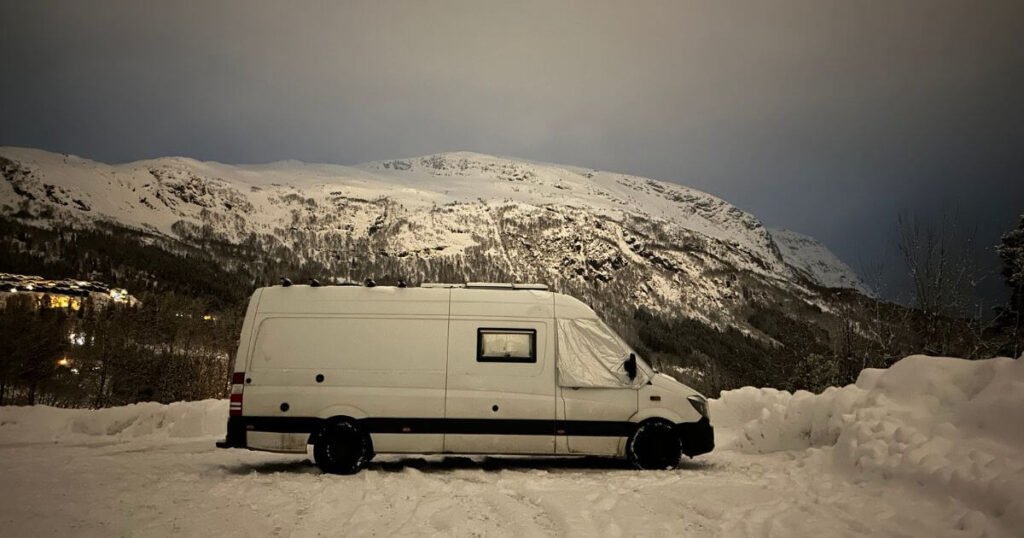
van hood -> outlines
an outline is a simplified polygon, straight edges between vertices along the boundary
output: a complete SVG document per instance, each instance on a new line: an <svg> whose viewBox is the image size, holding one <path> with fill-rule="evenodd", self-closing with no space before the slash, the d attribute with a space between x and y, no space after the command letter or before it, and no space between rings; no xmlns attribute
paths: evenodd
<svg viewBox="0 0 1024 538"><path fill-rule="evenodd" d="M660 389L684 396L696 395L704 398L704 396L695 390L666 374L658 372L650 380L651 384L656 388Z"/></svg>

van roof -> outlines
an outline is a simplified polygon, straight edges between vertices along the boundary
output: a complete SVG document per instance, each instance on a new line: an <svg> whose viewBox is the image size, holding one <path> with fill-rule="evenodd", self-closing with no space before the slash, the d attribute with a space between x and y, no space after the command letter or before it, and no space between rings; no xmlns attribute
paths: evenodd
<svg viewBox="0 0 1024 538"><path fill-rule="evenodd" d="M421 315L456 315L457 311L466 315L480 315L498 312L513 317L551 317L568 318L593 318L597 316L590 307L572 296L528 287L509 288L504 287L454 285L398 288L394 286L322 286L293 285L259 288L253 296L258 300L258 311L262 313L345 313Z"/></svg>

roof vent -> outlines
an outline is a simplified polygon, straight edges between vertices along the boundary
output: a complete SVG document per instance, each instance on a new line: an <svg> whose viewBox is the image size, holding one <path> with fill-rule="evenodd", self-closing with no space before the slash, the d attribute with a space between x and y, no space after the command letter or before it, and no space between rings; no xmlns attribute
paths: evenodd
<svg viewBox="0 0 1024 538"><path fill-rule="evenodd" d="M281 277L280 282L282 287L289 287L292 285L292 281L286 277Z"/></svg>

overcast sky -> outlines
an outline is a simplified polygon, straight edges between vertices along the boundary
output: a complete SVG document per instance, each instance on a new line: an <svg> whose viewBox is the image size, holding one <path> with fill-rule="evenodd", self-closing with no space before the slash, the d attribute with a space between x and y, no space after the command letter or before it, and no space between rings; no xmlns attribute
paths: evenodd
<svg viewBox="0 0 1024 538"><path fill-rule="evenodd" d="M986 245L993 245L1024 209L1024 1L887 1L527 2L270 2L0 1L0 145L33 146L114 163L171 154L231 163L255 163L286 159L347 164L455 150L467 150L631 173L685 184L725 198L771 225L814 235L869 278L882 266L887 295L899 294L894 244L896 215L903 210L930 219L940 207L952 213ZM994 298L998 277L994 277L986 292Z"/></svg>

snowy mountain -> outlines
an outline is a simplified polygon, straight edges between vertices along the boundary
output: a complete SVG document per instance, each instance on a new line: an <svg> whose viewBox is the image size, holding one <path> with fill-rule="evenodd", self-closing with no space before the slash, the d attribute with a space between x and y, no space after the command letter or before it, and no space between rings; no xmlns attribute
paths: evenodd
<svg viewBox="0 0 1024 538"><path fill-rule="evenodd" d="M770 233L776 244L786 264L812 281L824 287L854 289L865 295L873 296L873 293L856 272L836 256L825 246L814 238L788 230L778 229L771 229Z"/></svg>
<svg viewBox="0 0 1024 538"><path fill-rule="evenodd" d="M439 154L412 159L374 162L355 167L309 164L293 161L236 166L172 157L111 166L84 159L28 149L0 147L0 156L12 162L5 166L6 191L0 200L13 206L23 199L72 209L121 222L172 233L171 225L180 220L199 223L221 217L244 216L250 226L234 229L227 223L222 232L271 231L290 222L292 208L325 206L331 208L386 198L412 211L483 200L493 207L515 202L540 207L552 205L587 209L596 214L620 219L626 214L661 220L746 248L766 259L777 261L767 232L755 218L720 199L686 187L633 176L523 161L465 152ZM351 223L354 231L369 229L374 221L357 221Z"/></svg>
<svg viewBox="0 0 1024 538"><path fill-rule="evenodd" d="M268 264L284 258L318 263L339 278L393 275L413 282L458 279L539 281L605 305L631 304L696 319L714 326L731 326L749 330L742 313L754 302L796 301L827 311L827 301L810 284L867 291L860 279L822 245L791 232L769 232L757 218L716 197L683 186L630 175L462 152L374 162L352 167L284 161L261 165L231 165L174 157L114 165L32 149L0 147L0 215L43 227L115 224L141 230L155 238L199 245L212 240L254 246L267 256L258 262Z"/></svg>

